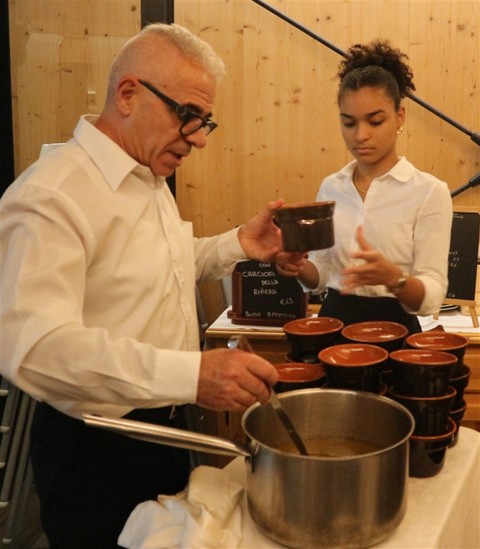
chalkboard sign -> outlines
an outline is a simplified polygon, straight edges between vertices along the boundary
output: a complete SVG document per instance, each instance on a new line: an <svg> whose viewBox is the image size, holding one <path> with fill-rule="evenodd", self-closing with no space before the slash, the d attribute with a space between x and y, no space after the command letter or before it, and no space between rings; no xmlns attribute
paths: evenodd
<svg viewBox="0 0 480 549"><path fill-rule="evenodd" d="M453 215L450 250L449 257L448 277L449 283L447 294L447 298L451 301L475 301L476 282L478 259L480 224L480 216L478 212L464 212L456 211Z"/></svg>
<svg viewBox="0 0 480 549"><path fill-rule="evenodd" d="M228 314L234 324L250 324L280 326L291 320L306 317L307 296L295 278L285 277L278 273L274 263L260 262L251 260L238 263L232 275L232 309Z"/></svg>

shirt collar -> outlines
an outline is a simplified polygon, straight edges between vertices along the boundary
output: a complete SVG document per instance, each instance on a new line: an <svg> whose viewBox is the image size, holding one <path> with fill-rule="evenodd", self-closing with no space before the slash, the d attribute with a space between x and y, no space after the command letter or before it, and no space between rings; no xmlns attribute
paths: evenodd
<svg viewBox="0 0 480 549"><path fill-rule="evenodd" d="M397 162L385 176L388 175L400 181L407 181L413 176L415 169L413 165L404 157L400 157L399 161Z"/></svg>
<svg viewBox="0 0 480 549"><path fill-rule="evenodd" d="M95 123L99 115L82 115L73 133L74 137L85 150L99 169L113 191L117 190L125 178L132 172L149 185L154 185L157 179L148 167L142 166L130 156L116 143L102 132L95 127Z"/></svg>
<svg viewBox="0 0 480 549"><path fill-rule="evenodd" d="M414 172L414 166L404 157L400 157L398 162L387 172L378 178L380 180L385 177L390 177L395 179L399 181L405 181L409 180L412 176ZM353 160L341 169L341 170L337 173L345 178L351 178L354 170L357 164L357 160Z"/></svg>

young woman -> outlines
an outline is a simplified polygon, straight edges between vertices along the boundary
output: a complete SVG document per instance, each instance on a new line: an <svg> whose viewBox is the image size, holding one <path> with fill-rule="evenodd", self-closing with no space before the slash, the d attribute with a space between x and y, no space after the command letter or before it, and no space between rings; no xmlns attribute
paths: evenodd
<svg viewBox="0 0 480 549"><path fill-rule="evenodd" d="M296 276L307 292L327 293L319 315L339 318L346 324L370 320L388 320L405 324L411 333L421 330L416 314L427 315L438 311L445 297L448 285L448 260L452 215L452 204L448 186L434 176L419 170L403 157L397 156L396 143L405 121L405 111L402 100L409 90L414 90L412 71L406 63L407 56L385 41L377 40L367 45L353 45L340 65L338 101L342 135L349 150L355 159L337 172L327 177L320 186L316 201L335 201L334 221L335 243L331 249L310 252L302 267L279 261L276 268L285 276Z"/></svg>

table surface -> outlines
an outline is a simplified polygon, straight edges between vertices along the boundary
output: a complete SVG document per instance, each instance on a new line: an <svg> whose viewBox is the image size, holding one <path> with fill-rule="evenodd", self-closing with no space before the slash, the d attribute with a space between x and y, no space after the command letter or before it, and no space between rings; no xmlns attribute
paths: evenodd
<svg viewBox="0 0 480 549"><path fill-rule="evenodd" d="M480 343L480 327L475 327L470 316L462 314L457 310L456 311L444 312L436 319L432 316L421 316L419 319L423 331L430 330L438 326L442 326L445 331L459 333L468 337L471 343ZM283 327L273 326L241 325L233 323L227 314L229 309L226 309L209 327L206 332L206 336L223 336L227 337L230 332L239 332L260 337L265 334L271 337L284 337Z"/></svg>
<svg viewBox="0 0 480 549"><path fill-rule="evenodd" d="M388 539L376 545L375 548L406 549L445 548L478 549L480 545L480 433L471 429L461 427L456 445L447 451L444 467L436 476L428 478L409 478L407 489L407 509L404 519ZM212 529L212 515L206 516L199 511L199 506L193 514L173 509L174 498L163 496L173 512L165 514L165 501L163 506L156 502L146 502L137 507L127 523L121 538L122 546L133 549L172 547L198 549L205 547L258 549L281 547L260 533L247 511L246 494L243 490L236 506L241 508L240 519L236 520L237 536L232 536L232 532L225 529L225 524L217 524ZM239 457L219 471L226 472L228 479L245 486L246 470L244 459ZM223 477L218 483L213 482L202 492L209 491L211 497L225 504L227 485ZM214 530L217 534L214 545L209 545L209 536ZM188 489L195 492L195 485ZM177 529L177 538L172 534Z"/></svg>

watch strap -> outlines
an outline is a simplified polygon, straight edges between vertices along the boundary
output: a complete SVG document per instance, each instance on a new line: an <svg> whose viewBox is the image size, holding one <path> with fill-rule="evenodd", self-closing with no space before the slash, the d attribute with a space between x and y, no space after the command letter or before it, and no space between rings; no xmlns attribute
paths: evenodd
<svg viewBox="0 0 480 549"><path fill-rule="evenodd" d="M391 288L388 290L395 295L396 295L401 292L405 285L406 284L408 275L404 273L398 280L396 284Z"/></svg>

